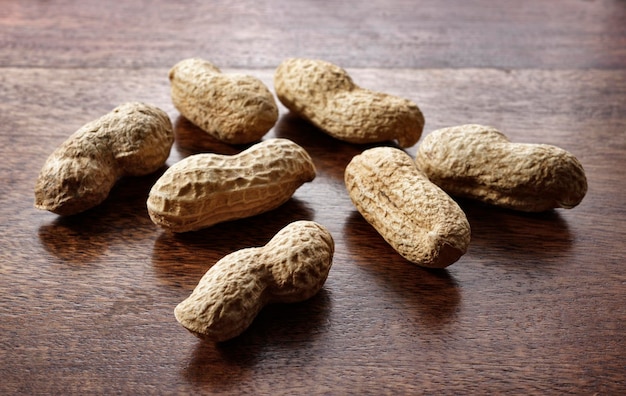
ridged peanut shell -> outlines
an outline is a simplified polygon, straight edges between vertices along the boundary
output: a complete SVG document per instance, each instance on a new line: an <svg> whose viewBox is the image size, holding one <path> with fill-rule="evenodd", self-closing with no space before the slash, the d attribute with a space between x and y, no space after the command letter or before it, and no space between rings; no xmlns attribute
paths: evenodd
<svg viewBox="0 0 626 396"><path fill-rule="evenodd" d="M419 171L411 157L403 151L392 147L379 147L366 150L352 159L345 170L345 184L351 199L358 211L401 256L418 265L431 268L444 268L456 262L467 250L471 235L470 226L465 214L454 200Z"/></svg>
<svg viewBox="0 0 626 396"><path fill-rule="evenodd" d="M50 155L39 173L35 186L35 207L62 215L70 215L82 212L96 206L106 199L111 189L121 176L140 176L153 173L163 166L169 155L174 139L172 124L167 114L156 106L135 102L120 105L109 113L86 124L74 133Z"/></svg>
<svg viewBox="0 0 626 396"><path fill-rule="evenodd" d="M345 70L327 61L296 58L284 60L275 71L274 82L276 93L280 101L292 112L307 120L334 138L352 143L362 144L396 140L401 147L412 147L420 138L424 124L424 117L417 105L410 100L360 87L355 84Z"/></svg>
<svg viewBox="0 0 626 396"><path fill-rule="evenodd" d="M544 144L512 143L504 134L492 127L473 124L438 129L426 136L418 148L416 162L419 168L436 184L453 196L464 197L515 210L530 212L540 212L556 208L573 208L581 202L587 191L587 179L582 165L574 155L556 146Z"/></svg>
<svg viewBox="0 0 626 396"><path fill-rule="evenodd" d="M301 185L314 179L316 175L315 167L309 155L302 147L287 139L270 139L256 144L236 155L198 154L187 157L170 167L157 181L150 191L147 203L149 215L154 223L174 232L186 232L208 227L221 222L253 216L274 209L286 202Z"/></svg>
<svg viewBox="0 0 626 396"><path fill-rule="evenodd" d="M201 279L189 297L176 306L174 313L177 321L198 337L209 341L224 341L237 336L247 329L262 308L269 303L293 303L303 301L315 295L322 287L326 280L331 267L334 250L334 241L327 229L320 224L310 221L296 221L283 228L264 246L239 250L224 257L209 269Z"/></svg>
<svg viewBox="0 0 626 396"><path fill-rule="evenodd" d="M278 117L278 109L272 93L258 78L242 74L224 74L215 65L205 60L193 58L183 60L172 67L169 73L172 100L174 105L183 116L210 135L225 143L234 144L244 144L258 141L274 126Z"/></svg>

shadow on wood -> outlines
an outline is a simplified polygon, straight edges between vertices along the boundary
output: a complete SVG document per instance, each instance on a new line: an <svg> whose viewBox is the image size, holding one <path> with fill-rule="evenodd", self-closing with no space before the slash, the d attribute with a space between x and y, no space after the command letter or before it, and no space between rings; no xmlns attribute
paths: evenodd
<svg viewBox="0 0 626 396"><path fill-rule="evenodd" d="M279 231L291 222L299 220L312 220L313 213L306 204L294 197L274 210L252 217L217 224L201 230L183 233L172 233L164 230L159 236L155 242L152 253L152 263L156 273L164 284L176 287L183 287L191 290L198 282L200 278L213 264L226 255L242 248L263 246Z"/></svg>
<svg viewBox="0 0 626 396"><path fill-rule="evenodd" d="M254 367L261 364L270 366L278 363L268 361L264 351L278 348L295 360L301 359L303 355L315 354L310 350L316 339L324 336L329 325L328 318L332 308L330 291L323 287L315 296L303 302L290 304L271 304L262 309L249 328L236 338L220 343L213 343L199 340L189 364L183 369L182 376L195 385L209 383L224 389L237 388L237 383L254 373Z"/></svg>
<svg viewBox="0 0 626 396"><path fill-rule="evenodd" d="M58 216L55 220L48 224L40 226L38 232L39 239L46 250L62 260L70 263L79 264L88 263L116 244L125 244L130 240L138 242L150 236L158 227L152 223L148 215L146 203L149 190L164 171L165 167L153 174L141 177L125 177L120 179L113 188L106 200L99 205L82 213L70 216Z"/></svg>
<svg viewBox="0 0 626 396"><path fill-rule="evenodd" d="M461 290L456 280L447 269L427 269L410 262L399 255L355 209L347 219L344 225L344 233L347 246L358 268L365 272L384 289L394 293L416 314L415 321L416 325L432 328L440 328L453 321L461 300Z"/></svg>

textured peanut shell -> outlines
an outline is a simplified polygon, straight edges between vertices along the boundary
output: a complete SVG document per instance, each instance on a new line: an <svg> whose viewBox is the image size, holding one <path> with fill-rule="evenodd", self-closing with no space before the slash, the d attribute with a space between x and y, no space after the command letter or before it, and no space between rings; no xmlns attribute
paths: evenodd
<svg viewBox="0 0 626 396"><path fill-rule="evenodd" d="M584 170L580 162L570 153L556 146L541 144L511 143L505 135L491 127L471 124L437 130L426 136L417 151L416 162L419 168L436 184L451 195L479 200L489 204L526 212L539 212L557 208L573 208L581 202L587 191L587 182Z"/></svg>
<svg viewBox="0 0 626 396"><path fill-rule="evenodd" d="M172 68L169 73L172 100L175 106L182 115L204 131L223 142L231 144L244 144L258 141L274 126L278 117L278 109L273 95L265 85L257 78L241 74L224 74L215 66L209 62L201 59L194 58L181 61Z"/></svg>
<svg viewBox="0 0 626 396"><path fill-rule="evenodd" d="M223 341L237 336L247 329L262 308L269 303L291 303L303 301L315 295L322 287L326 280L331 267L334 250L333 238L326 228L312 221L297 221L288 225L280 231L263 247L242 249L225 256L207 271L189 297L176 306L174 313L179 323L200 338L213 341Z"/></svg>
<svg viewBox="0 0 626 396"><path fill-rule="evenodd" d="M35 207L62 215L69 215L78 213L94 207L104 201L117 180L123 176L140 176L153 173L163 166L169 155L174 139L172 124L167 114L158 108L144 103L130 102L119 106L107 114L85 125L75 132L50 155L40 171L35 186Z"/></svg>
<svg viewBox="0 0 626 396"><path fill-rule="evenodd" d="M198 154L185 158L172 166L159 178L149 193L147 204L149 215L154 223L174 232L183 232L201 229L221 222L253 216L274 209L286 202L303 183L313 180L316 175L315 167L309 155L302 147L287 139L270 139L257 144L236 155Z"/></svg>
<svg viewBox="0 0 626 396"><path fill-rule="evenodd" d="M424 117L416 104L406 99L362 88L356 85L345 70L326 61L297 58L291 58L282 62L275 72L274 81L276 93L280 101L292 112L307 120L333 137L347 142L361 144L396 140L401 147L412 147L420 138L424 124Z"/></svg>
<svg viewBox="0 0 626 396"><path fill-rule="evenodd" d="M419 171L411 157L402 150L389 147L380 147L367 150L352 159L345 170L345 182L350 198L359 212L398 253L408 260L420 266L434 268L444 268L456 262L467 250L470 240L470 225L462 209L442 190L431 182Z"/></svg>

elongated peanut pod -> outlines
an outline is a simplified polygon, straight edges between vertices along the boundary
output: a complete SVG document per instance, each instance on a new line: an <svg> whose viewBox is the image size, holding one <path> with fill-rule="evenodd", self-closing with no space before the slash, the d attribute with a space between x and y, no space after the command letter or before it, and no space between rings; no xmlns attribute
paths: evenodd
<svg viewBox="0 0 626 396"><path fill-rule="evenodd" d="M168 169L155 184L151 190L147 202L148 212L154 223L174 232L183 232L201 229L221 222L253 216L274 209L286 202L303 183L313 180L316 176L315 167L309 155L302 147L287 139L270 139L257 144L236 155L198 154L185 158Z"/></svg>
<svg viewBox="0 0 626 396"><path fill-rule="evenodd" d="M587 191L587 182L584 170L578 159L568 152L556 146L541 144L511 143L504 134L492 127L473 124L468 124L434 131L424 138L418 149L416 160L418 167L436 184L451 195L475 199L491 204L515 210L531 212L540 212L555 208L573 208L581 202Z"/></svg>
<svg viewBox="0 0 626 396"><path fill-rule="evenodd" d="M296 221L283 228L264 246L239 250L224 257L207 271L189 297L176 306L174 313L177 320L186 328L200 338L215 341L222 341L235 337L247 329L262 308L269 303L292 303L305 300L316 294L322 287L326 280L331 267L334 250L334 241L327 229L320 224L310 221Z"/></svg>
<svg viewBox="0 0 626 396"><path fill-rule="evenodd" d="M470 226L462 209L442 190L431 182L419 171L411 157L401 150L389 147L379 147L367 150L353 158L345 169L345 183L351 199L359 212L397 252L409 261L424 267L443 268L457 261L467 250L470 240Z"/></svg>
<svg viewBox="0 0 626 396"><path fill-rule="evenodd" d="M251 76L242 74L224 74L215 65L205 60L193 58L183 60L173 66L169 73L172 101L182 115L207 133L223 142L231 144L243 144L258 141L274 126L278 117L278 109L273 95L261 80Z"/></svg>
<svg viewBox="0 0 626 396"><path fill-rule="evenodd" d="M50 155L40 172L35 187L35 207L63 215L75 214L94 207L105 200L116 181L123 176L139 176L153 173L163 166L169 155L174 139L172 124L167 114L158 108L144 103L131 102L120 105L109 113L93 121L86 124L74 133Z"/></svg>
<svg viewBox="0 0 626 396"><path fill-rule="evenodd" d="M356 85L344 69L325 61L296 58L292 58L282 62L275 72L274 81L276 93L279 99L289 110L305 119L335 138L352 143L370 143L395 140L403 147L413 146L420 138L424 124L424 117L416 104L406 99L362 88Z"/></svg>

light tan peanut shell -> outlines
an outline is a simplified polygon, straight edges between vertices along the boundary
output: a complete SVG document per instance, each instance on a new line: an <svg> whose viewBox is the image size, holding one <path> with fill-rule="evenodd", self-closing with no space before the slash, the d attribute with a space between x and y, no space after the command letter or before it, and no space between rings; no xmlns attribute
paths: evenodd
<svg viewBox="0 0 626 396"><path fill-rule="evenodd" d="M587 181L582 165L572 154L555 146L543 144L511 143L505 135L492 127L473 124L469 124L436 130L426 136L418 148L416 162L419 168L436 184L451 195L475 199L491 204L515 210L530 212L540 212L555 208L573 208L581 202L587 191Z"/></svg>
<svg viewBox="0 0 626 396"><path fill-rule="evenodd" d="M423 267L444 268L456 262L467 250L470 240L470 225L462 209L442 190L427 179L419 170L410 156L402 150L389 147L378 147L366 150L352 159L345 170L345 183L350 197L359 212L398 253L408 260Z"/></svg>
<svg viewBox="0 0 626 396"><path fill-rule="evenodd" d="M216 66L202 59L192 58L178 62L169 72L172 102L183 116L209 134L223 142L231 144L244 144L258 141L274 126L278 117L278 109L273 95L265 85L257 78L242 74L223 74Z"/></svg>
<svg viewBox="0 0 626 396"><path fill-rule="evenodd" d="M311 221L296 221L283 228L264 246L239 250L224 257L207 271L189 297L176 306L174 313L177 320L186 328L200 338L213 341L225 341L238 335L247 329L262 308L269 303L291 303L303 301L315 295L322 287L326 280L331 267L334 250L333 238L326 228L319 224Z"/></svg>
<svg viewBox="0 0 626 396"><path fill-rule="evenodd" d="M383 93L361 88L355 84L345 70L326 61L297 58L291 58L282 62L275 72L274 81L276 93L280 101L292 112L307 120L334 138L348 142L362 144L396 140L401 147L412 147L420 138L424 124L424 118L418 106L409 100Z"/></svg>
<svg viewBox="0 0 626 396"><path fill-rule="evenodd" d="M119 106L107 114L85 125L75 132L50 155L40 171L35 186L35 207L62 215L72 215L94 207L104 201L117 180L123 176L140 176L153 173L163 166L169 155L174 139L174 135L171 122L167 114L158 108L144 103L130 102Z"/></svg>
<svg viewBox="0 0 626 396"><path fill-rule="evenodd" d="M153 222L174 232L183 232L201 229L221 222L253 216L274 209L286 202L303 183L313 180L316 175L315 167L309 155L302 147L287 139L268 139L256 144L236 155L198 154L190 156L173 165L164 173L151 189L147 202L148 212Z"/></svg>

